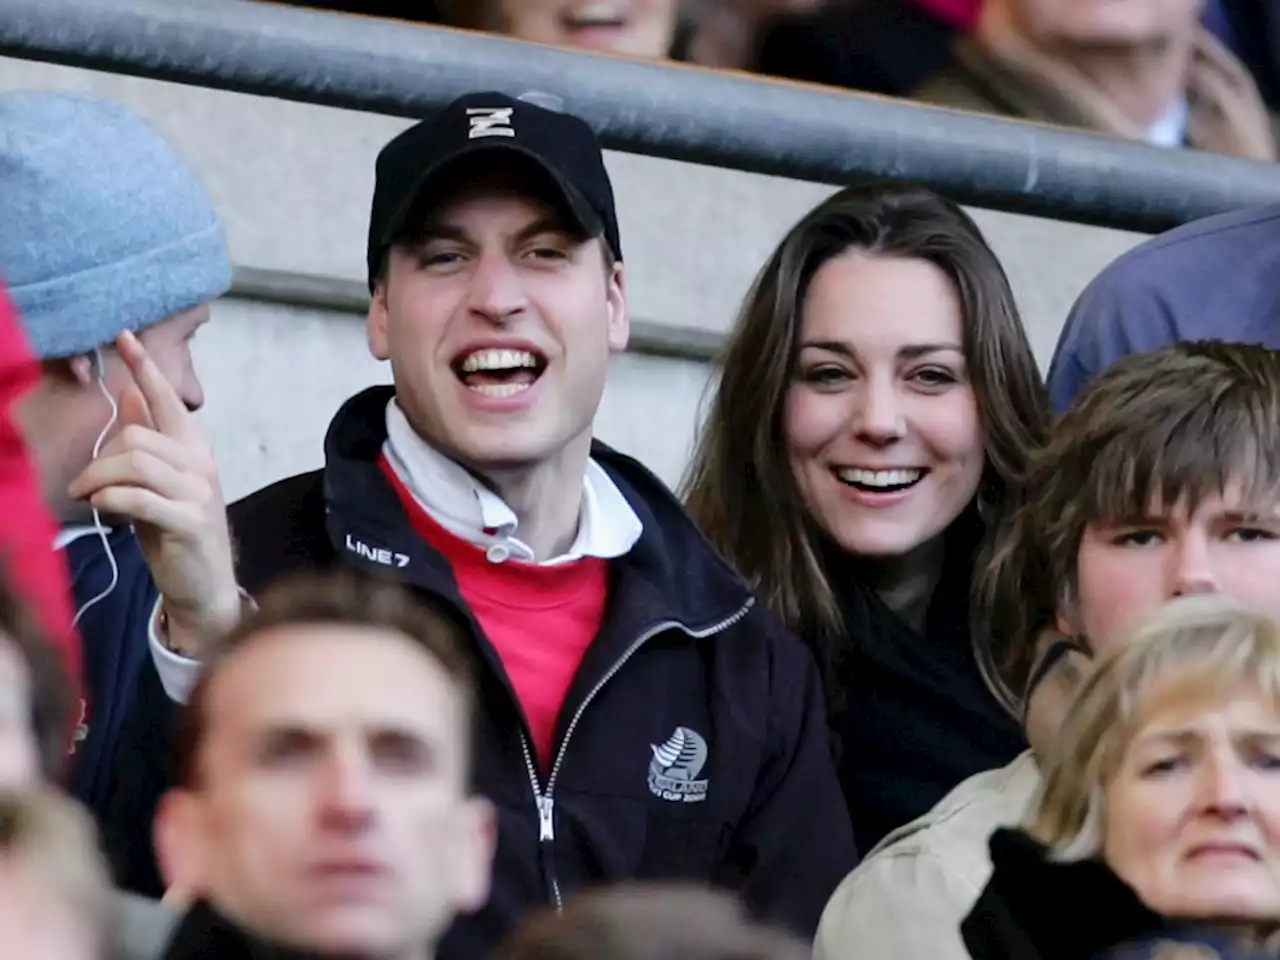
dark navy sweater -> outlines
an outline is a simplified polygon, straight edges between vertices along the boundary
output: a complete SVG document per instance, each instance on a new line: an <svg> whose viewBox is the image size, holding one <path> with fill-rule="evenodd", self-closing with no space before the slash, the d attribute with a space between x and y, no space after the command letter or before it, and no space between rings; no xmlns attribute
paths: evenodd
<svg viewBox="0 0 1280 960"><path fill-rule="evenodd" d="M69 791L92 811L102 828L112 799L121 735L136 704L140 678L148 671L155 673L148 644L149 621L159 594L131 527L110 528L108 542L119 569L118 581L112 591L85 612L79 624L83 647L85 687L88 703L87 735L76 742L68 783ZM106 588L111 580L110 560L97 533L80 536L65 548L72 579L75 606L77 611ZM148 824L136 828L150 831Z"/></svg>

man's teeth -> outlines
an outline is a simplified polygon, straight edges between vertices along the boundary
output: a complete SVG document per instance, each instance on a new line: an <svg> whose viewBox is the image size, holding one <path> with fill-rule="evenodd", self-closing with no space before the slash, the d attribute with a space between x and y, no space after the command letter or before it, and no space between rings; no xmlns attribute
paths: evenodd
<svg viewBox="0 0 1280 960"><path fill-rule="evenodd" d="M924 473L921 469L870 470L855 468L849 468L839 471L840 479L846 483L856 484L860 486L885 488L907 486L916 483Z"/></svg>
<svg viewBox="0 0 1280 960"><path fill-rule="evenodd" d="M533 384L529 383L512 383L510 384L488 384L482 385L468 384L469 389L486 396L500 398L513 396L526 390Z"/></svg>
<svg viewBox="0 0 1280 960"><path fill-rule="evenodd" d="M465 358L461 366L462 373L471 373L483 371L504 370L527 368L536 369L538 361L534 355L526 351L498 349L488 349L474 352Z"/></svg>

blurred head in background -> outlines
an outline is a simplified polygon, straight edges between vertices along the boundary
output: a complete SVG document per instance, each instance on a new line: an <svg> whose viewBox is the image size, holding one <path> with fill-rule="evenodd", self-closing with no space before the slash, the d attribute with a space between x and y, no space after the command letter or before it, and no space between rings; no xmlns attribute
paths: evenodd
<svg viewBox="0 0 1280 960"><path fill-rule="evenodd" d="M1199 22L1205 0L987 0L988 15L1006 16L1021 34L1034 43L1046 47L1079 46L1100 48L1163 45L1172 41L1189 39Z"/></svg>
<svg viewBox="0 0 1280 960"><path fill-rule="evenodd" d="M674 43L680 18L680 0L444 0L446 15L459 26L502 33L522 40L607 53L656 58L667 57Z"/></svg>
<svg viewBox="0 0 1280 960"><path fill-rule="evenodd" d="M25 607L4 577L0 575L0 791L29 789L43 780L52 780L60 774L66 757L72 695L70 687L58 653L39 630Z"/></svg>
<svg viewBox="0 0 1280 960"><path fill-rule="evenodd" d="M628 884L587 893L570 902L563 911L550 911L530 919L494 954L493 960L693 960L804 960L810 953L804 944L781 931L750 921L739 903L729 895L690 884Z"/></svg>
<svg viewBox="0 0 1280 960"><path fill-rule="evenodd" d="M0 793L0 939L4 956L32 960L107 960L112 939L112 889L107 866L97 847L97 836L91 817L74 802L51 789L16 793Z"/></svg>

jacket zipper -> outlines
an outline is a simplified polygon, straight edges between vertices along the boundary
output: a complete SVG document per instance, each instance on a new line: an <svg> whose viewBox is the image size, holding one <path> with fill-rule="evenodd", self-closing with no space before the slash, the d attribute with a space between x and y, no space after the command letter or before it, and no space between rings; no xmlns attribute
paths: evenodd
<svg viewBox="0 0 1280 960"><path fill-rule="evenodd" d="M696 639L702 639L727 629L747 615L754 603L754 598L749 598L743 606L731 616L709 628L695 630L677 621L666 621L658 624L641 634L591 689L575 711L558 750L544 791L541 786L527 732L521 730L521 745L534 796L539 825L539 840L542 857L544 877L550 889L556 911L563 908L562 896L553 858L555 837L554 820L554 790L566 751L574 732L586 709L595 697L641 647L655 636L668 630L677 629Z"/></svg>

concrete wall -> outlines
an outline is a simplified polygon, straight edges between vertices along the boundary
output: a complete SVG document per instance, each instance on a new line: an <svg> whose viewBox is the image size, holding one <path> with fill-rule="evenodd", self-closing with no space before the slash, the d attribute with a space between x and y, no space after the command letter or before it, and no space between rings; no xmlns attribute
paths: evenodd
<svg viewBox="0 0 1280 960"><path fill-rule="evenodd" d="M407 124L397 119L0 58L0 88L76 89L124 101L170 136L201 172L227 221L235 264L272 286L297 289L264 297L248 281L215 309L216 321L197 340L197 359L209 399L202 418L217 447L227 496L232 499L281 476L318 465L324 427L340 400L364 385L387 380L388 372L368 357L354 301L363 284L364 242L376 151ZM617 191L632 310L644 334L637 349L617 358L597 426L600 437L639 457L673 483L686 461L708 375L704 363L670 355L663 342L708 341L727 329L754 274L787 227L829 191L829 187L613 153L607 158ZM1132 235L978 211L977 217L1009 271L1039 358L1046 363L1069 304L1097 270L1138 239ZM336 289L339 309L319 309L312 288Z"/></svg>

